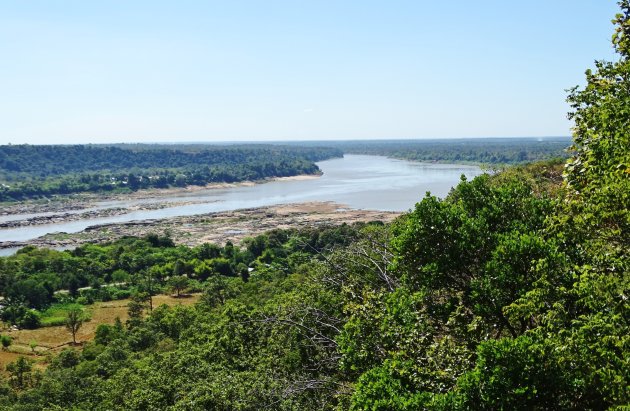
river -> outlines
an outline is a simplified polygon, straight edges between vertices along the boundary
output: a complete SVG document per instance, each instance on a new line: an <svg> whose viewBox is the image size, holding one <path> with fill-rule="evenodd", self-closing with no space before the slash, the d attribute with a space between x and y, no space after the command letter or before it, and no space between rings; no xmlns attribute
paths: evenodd
<svg viewBox="0 0 630 411"><path fill-rule="evenodd" d="M153 210L135 211L120 215L14 228L0 229L0 242L11 241L27 241L52 232L76 233L90 226L109 223L122 223L136 220L155 219L291 203L315 201L331 201L345 205L350 208L390 211L407 211L428 192L443 198L457 182L462 174L470 178L483 173L478 166L417 163L378 156L346 155L344 158L323 161L318 164L324 175L315 179L274 181L258 185L202 190L186 193L179 193L159 198L98 202L91 210L133 206L143 202L150 203L173 201L196 203ZM7 248L0 255L10 253ZM22 216L11 216L11 220Z"/></svg>

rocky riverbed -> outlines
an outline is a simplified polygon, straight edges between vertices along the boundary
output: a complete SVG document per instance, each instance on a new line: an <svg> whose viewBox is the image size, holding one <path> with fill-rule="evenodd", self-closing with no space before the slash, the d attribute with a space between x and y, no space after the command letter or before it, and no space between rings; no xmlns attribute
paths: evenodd
<svg viewBox="0 0 630 411"><path fill-rule="evenodd" d="M11 219L7 221L0 221L0 229L41 225L99 218L121 215L136 211L146 211L178 206L194 204L196 202L190 201L174 201L172 202L148 203L144 203L129 207L115 207L81 211L85 208L78 207L71 209L79 211L68 211L58 213L47 211L35 216L15 219Z"/></svg>
<svg viewBox="0 0 630 411"><path fill-rule="evenodd" d="M168 233L177 244L193 246L206 242L224 244L227 240L237 243L244 238L257 235L275 228L289 228L312 227L346 223L376 221L390 222L401 213L393 212L349 209L343 205L332 202L308 202L303 203L280 205L239 210L152 220L142 220L120 223L91 226L79 233L51 233L27 242L16 242L8 241L0 243L0 248L10 248L31 245L42 247L71 248L87 243L98 243L110 241L126 236L141 236L151 233L163 234Z"/></svg>

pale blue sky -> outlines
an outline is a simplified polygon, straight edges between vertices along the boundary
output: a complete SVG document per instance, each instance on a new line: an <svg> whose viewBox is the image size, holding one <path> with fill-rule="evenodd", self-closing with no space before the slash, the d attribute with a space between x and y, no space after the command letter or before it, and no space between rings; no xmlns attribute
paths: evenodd
<svg viewBox="0 0 630 411"><path fill-rule="evenodd" d="M618 8L611 0L447 1L326 1L239 1L21 0L0 0L0 143L84 143L93 142L360 139L570 135L565 89L583 82L583 73L597 59L614 59L610 41L613 28L610 22Z"/></svg>

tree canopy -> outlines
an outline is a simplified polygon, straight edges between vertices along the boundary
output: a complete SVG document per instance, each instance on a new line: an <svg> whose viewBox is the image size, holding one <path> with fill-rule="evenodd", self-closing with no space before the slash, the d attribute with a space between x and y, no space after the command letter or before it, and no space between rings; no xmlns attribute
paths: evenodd
<svg viewBox="0 0 630 411"><path fill-rule="evenodd" d="M0 147L0 201L16 200L82 192L134 190L150 188L183 187L189 185L203 185L215 182L231 182L316 173L320 170L314 162L342 156L341 150L322 147L278 146L270 145L244 145L222 146L205 145L193 146L154 146L136 145L106 146L90 145L56 146L6 145Z"/></svg>

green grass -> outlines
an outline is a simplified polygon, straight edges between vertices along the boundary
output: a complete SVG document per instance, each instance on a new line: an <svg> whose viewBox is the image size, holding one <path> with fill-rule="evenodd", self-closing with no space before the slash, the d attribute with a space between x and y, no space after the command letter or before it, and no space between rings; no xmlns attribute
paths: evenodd
<svg viewBox="0 0 630 411"><path fill-rule="evenodd" d="M66 303L62 304L55 304L50 307L41 313L40 319L42 327L57 326L64 325L67 317L67 312L73 309L81 309L84 315L85 321L89 321L91 314L84 306L76 303Z"/></svg>

